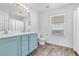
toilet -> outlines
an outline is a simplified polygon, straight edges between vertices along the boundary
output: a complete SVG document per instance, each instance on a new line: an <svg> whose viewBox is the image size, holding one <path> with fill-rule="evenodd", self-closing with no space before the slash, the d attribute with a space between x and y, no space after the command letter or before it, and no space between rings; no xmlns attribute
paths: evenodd
<svg viewBox="0 0 79 59"><path fill-rule="evenodd" d="M39 41L39 45L45 45L45 38L41 35L39 33L38 37Z"/></svg>

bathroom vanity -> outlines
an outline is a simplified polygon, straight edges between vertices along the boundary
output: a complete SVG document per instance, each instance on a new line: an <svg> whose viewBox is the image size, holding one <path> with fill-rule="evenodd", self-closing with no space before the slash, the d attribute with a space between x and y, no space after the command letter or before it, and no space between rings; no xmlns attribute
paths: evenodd
<svg viewBox="0 0 79 59"><path fill-rule="evenodd" d="M12 34L8 34L0 35L0 56L25 56L29 54L38 47L37 40L37 33L36 33L30 32L32 33L24 33Z"/></svg>
<svg viewBox="0 0 79 59"><path fill-rule="evenodd" d="M38 47L37 42L37 33L33 32L31 32L29 28L31 27L29 26L32 26L30 19L31 21L30 17L31 19L30 15L29 11L28 13L26 9L22 10L22 7L21 10L16 7L16 6L20 6L20 4L18 5L17 3L13 4L8 4L10 3L7 4L0 4L1 8L3 6L6 6L6 8L4 7L4 10L0 9L0 14L1 12L0 17L0 25L1 23L0 28L0 56L25 56L29 54Z"/></svg>

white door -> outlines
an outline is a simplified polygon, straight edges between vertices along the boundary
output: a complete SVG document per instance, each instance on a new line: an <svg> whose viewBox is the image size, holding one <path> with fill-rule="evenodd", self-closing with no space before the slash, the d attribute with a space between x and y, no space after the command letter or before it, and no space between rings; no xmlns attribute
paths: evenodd
<svg viewBox="0 0 79 59"><path fill-rule="evenodd" d="M73 27L73 32L74 30L73 35L73 41L74 45L74 49L79 55L79 9L78 7L75 11L74 9L74 14Z"/></svg>

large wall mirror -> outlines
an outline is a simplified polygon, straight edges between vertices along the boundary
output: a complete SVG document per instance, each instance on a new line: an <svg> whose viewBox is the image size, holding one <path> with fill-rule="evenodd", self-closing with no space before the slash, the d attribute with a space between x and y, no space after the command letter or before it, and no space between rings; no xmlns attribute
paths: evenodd
<svg viewBox="0 0 79 59"><path fill-rule="evenodd" d="M15 17L9 16L9 22L8 31L17 32L24 32L24 22L23 18L19 17Z"/></svg>
<svg viewBox="0 0 79 59"><path fill-rule="evenodd" d="M15 32L24 32L28 31L28 20L30 19L29 16L30 18L30 14L29 11L28 13L26 9L21 9L23 8L19 9L16 7L21 4L14 4L6 3L2 3L4 4L0 4L0 6L2 9L0 9L0 34L4 32L4 33ZM3 5L3 8L2 7ZM5 6L6 6L6 7L5 8Z"/></svg>

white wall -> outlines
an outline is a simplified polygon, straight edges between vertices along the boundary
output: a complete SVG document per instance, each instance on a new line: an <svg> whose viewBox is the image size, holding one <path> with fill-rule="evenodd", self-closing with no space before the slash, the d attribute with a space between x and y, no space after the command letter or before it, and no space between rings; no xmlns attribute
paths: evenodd
<svg viewBox="0 0 79 59"><path fill-rule="evenodd" d="M38 34L39 30L39 21L38 16L38 12L30 8L30 18L31 22L30 29L31 32L37 32Z"/></svg>
<svg viewBox="0 0 79 59"><path fill-rule="evenodd" d="M50 10L45 12L40 13L40 32L42 36L47 37L46 41L49 43L63 46L68 47L74 48L73 47L73 11L75 6L73 5L74 6L70 6L58 9L54 10ZM64 14L64 37L60 37L50 36L50 16L56 15L60 15L58 14Z"/></svg>

